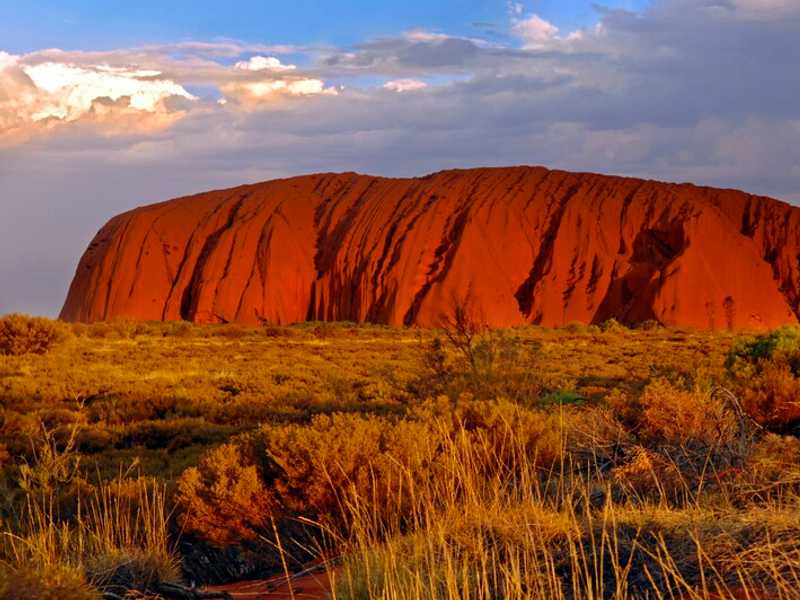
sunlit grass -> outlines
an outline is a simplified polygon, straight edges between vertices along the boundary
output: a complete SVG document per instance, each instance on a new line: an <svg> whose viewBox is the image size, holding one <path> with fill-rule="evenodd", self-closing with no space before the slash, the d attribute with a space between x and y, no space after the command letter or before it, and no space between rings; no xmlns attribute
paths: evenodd
<svg viewBox="0 0 800 600"><path fill-rule="evenodd" d="M61 513L60 500L54 490L39 490L28 492L17 519L6 524L0 547L2 559L2 576L10 592L28 577L46 579L50 573L68 573L71 588L63 591L63 597L93 597L93 590L101 589L124 596L129 590L151 591L158 583L180 581L178 558L168 534L169 515L163 486L147 478L119 479L76 494L76 512L68 516ZM40 597L33 591L29 590L30 598Z"/></svg>
<svg viewBox="0 0 800 600"><path fill-rule="evenodd" d="M417 498L410 513L402 520L378 518L373 501L352 489L344 504L347 516L345 528L330 532L343 559L328 570L334 598L381 599L506 599L563 598L577 599L680 598L795 598L800 580L800 498L793 490L771 504L733 502L738 482L722 485L712 477L713 492L682 503L671 502L663 492L647 498L613 492L616 483L593 460L583 465L568 459L559 465L557 472L546 474L529 459L519 439L519 449L494 477L487 477L484 465L496 462L495 448L455 438L439 457L446 475L420 487L418 478L408 472L408 493Z"/></svg>
<svg viewBox="0 0 800 600"><path fill-rule="evenodd" d="M268 564L270 569L294 571L311 559L327 561L334 598L394 599L519 598L794 598L800 584L800 439L768 432L763 425L792 432L800 351L790 330L774 334L780 353L763 361L731 334L572 325L555 331L533 327L480 333L467 353L440 331L332 324L253 328L119 322L87 326L58 324L53 344L45 354L0 355L0 463L4 495L0 600L24 590L26 598L96 598L98 591L152 590L159 582L179 581L182 574L177 542L216 552L249 552L242 564ZM733 344L738 347L735 364L724 364Z"/></svg>

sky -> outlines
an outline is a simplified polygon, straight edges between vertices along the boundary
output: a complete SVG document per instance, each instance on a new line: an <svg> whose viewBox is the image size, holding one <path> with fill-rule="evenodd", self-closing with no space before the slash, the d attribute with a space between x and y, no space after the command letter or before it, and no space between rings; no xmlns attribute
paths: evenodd
<svg viewBox="0 0 800 600"><path fill-rule="evenodd" d="M180 195L302 173L351 170L379 175L412 176L455 167L530 164L738 188L800 204L800 50L800 0L546 0L515 2L495 0L393 1L263 1L139 0L129 3L83 0L0 2L0 311L57 315L81 253L102 224L120 211Z"/></svg>
<svg viewBox="0 0 800 600"><path fill-rule="evenodd" d="M129 3L68 0L46 1L28 0L22 9L19 1L1 0L0 5L0 36L6 51L27 52L53 47L72 50L101 49L108 50L126 46L189 40L233 39L249 43L324 45L348 46L373 37L395 35L399 32L416 29L440 31L456 36L485 35L490 29L495 36L506 31L510 5L504 0L422 0L392 1L356 0L332 2L319 0L206 2L194 0L139 0ZM527 9L569 30L596 23L597 13L592 2L580 0L540 0L526 4ZM613 0L602 4L615 8L634 9L645 5L645 0Z"/></svg>

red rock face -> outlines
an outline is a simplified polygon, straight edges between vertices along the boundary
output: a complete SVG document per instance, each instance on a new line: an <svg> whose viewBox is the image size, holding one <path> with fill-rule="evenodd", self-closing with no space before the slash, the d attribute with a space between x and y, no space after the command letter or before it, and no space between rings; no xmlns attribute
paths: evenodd
<svg viewBox="0 0 800 600"><path fill-rule="evenodd" d="M475 316L496 327L530 323L553 326L575 321L594 324L613 317L628 324L653 319L667 325L717 329L763 329L796 322L800 309L800 210L773 199L732 191L588 174L576 174L533 167L448 171L413 179L388 179L347 173L306 176L211 192L137 209L112 219L98 234L82 258L61 315L67 321L92 321L119 318L142 320L188 320L197 322L288 323L305 320L344 320L428 326L439 324L455 303L465 303Z"/></svg>

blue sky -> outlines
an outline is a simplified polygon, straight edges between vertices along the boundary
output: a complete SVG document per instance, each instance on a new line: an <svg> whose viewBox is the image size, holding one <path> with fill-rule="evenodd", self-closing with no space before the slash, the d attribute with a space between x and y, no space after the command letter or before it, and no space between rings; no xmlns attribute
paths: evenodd
<svg viewBox="0 0 800 600"><path fill-rule="evenodd" d="M464 36L485 35L487 26L501 34L507 29L509 6L508 0L405 0L353 0L342 2L320 0L207 2L195 0L138 0L134 2L111 2L106 0L0 0L0 41L3 50L14 53L25 53L44 48L55 47L68 50L107 49L151 43L160 43L192 39L206 40L228 38L253 43L347 46L372 37L395 34L400 31L418 28ZM531 0L521 3L527 12L536 13L566 31L593 24L598 18L597 3L586 0ZM648 0L607 0L598 4L613 8L641 9Z"/></svg>

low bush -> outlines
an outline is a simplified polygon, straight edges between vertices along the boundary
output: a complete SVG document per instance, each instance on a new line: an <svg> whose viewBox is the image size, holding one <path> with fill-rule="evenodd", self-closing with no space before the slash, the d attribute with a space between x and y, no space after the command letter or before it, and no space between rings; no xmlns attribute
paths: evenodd
<svg viewBox="0 0 800 600"><path fill-rule="evenodd" d="M588 325L580 321L571 321L561 326L561 329L568 333L577 335L578 334L584 334L588 333Z"/></svg>
<svg viewBox="0 0 800 600"><path fill-rule="evenodd" d="M481 470L491 475L501 473L515 477L514 467L524 461L526 465L549 472L563 457L566 430L576 414L563 414L558 411L547 411L527 408L515 402L505 400L487 401L463 400L452 402L443 396L435 401L426 402L411 411L412 418L424 423L433 423L434 431L439 438L438 447L452 439L461 438L470 445L481 449L480 455L472 458L482 463Z"/></svg>
<svg viewBox="0 0 800 600"><path fill-rule="evenodd" d="M759 371L765 362L778 361L788 365L794 375L800 374L800 328L792 327L784 327L765 334L749 337L743 337L736 342L728 353L725 364L731 373L739 376Z"/></svg>
<svg viewBox="0 0 800 600"><path fill-rule="evenodd" d="M53 321L43 318L17 314L12 314L0 318L0 354L18 356L28 354L43 354L49 351L54 345L65 337L66 330Z"/></svg>
<svg viewBox="0 0 800 600"><path fill-rule="evenodd" d="M710 597L738 575L769 597L794 598L800 497L800 447L795 437L769 434L751 424L721 386L734 392L744 410L771 429L786 431L799 394L793 330L737 341L726 371L723 363L734 337L729 334L663 330L602 333L597 325L556 330L530 326L498 331L466 326L459 331L415 330L329 324L223 331L227 326L110 323L72 328L79 335L50 355L0 356L0 452L4 540L18 540L19 557L0 555L10 574L38 573L42 564L78 566L77 587L83 581L113 593L128 589L153 595L153 582L173 579L170 544L152 544L130 533L143 531L136 495L124 485L98 514L123 515L114 527L86 512L98 503L99 482L117 478L133 460L164 489L177 489L177 510L149 519L180 538L182 557L195 581L265 576L281 566L274 533L280 537L292 568L308 557L295 549L331 542L327 556L351 556L363 541L366 556L390 550L364 580L374 594L342 597L543 598L669 597ZM38 524L19 522L29 497L46 499L54 510ZM89 328L97 328L106 337L88 338ZM711 585L703 589L700 562ZM45 444L32 444L45 429Z"/></svg>
<svg viewBox="0 0 800 600"><path fill-rule="evenodd" d="M609 333L624 333L628 331L627 327L616 319L612 317L604 321L600 324L600 328L602 332Z"/></svg>
<svg viewBox="0 0 800 600"><path fill-rule="evenodd" d="M112 448L116 445L118 437L113 431L99 427L90 425L79 428L76 438L76 447L81 453L92 454L100 452Z"/></svg>
<svg viewBox="0 0 800 600"><path fill-rule="evenodd" d="M232 427L210 423L200 418L177 418L173 419L158 419L135 422L124 428L118 439L118 445L122 447L132 447L141 446L152 449L166 448L173 449L199 443L205 443L218 442L228 438L233 431Z"/></svg>
<svg viewBox="0 0 800 600"><path fill-rule="evenodd" d="M739 340L730 351L726 360L726 366L736 392L740 397L744 411L762 425L776 432L792 432L800 426L800 329L787 327L766 334Z"/></svg>
<svg viewBox="0 0 800 600"><path fill-rule="evenodd" d="M232 339L239 339L247 337L259 330L254 328L236 324L227 324L220 326L213 326L208 328L205 333L211 337L218 337Z"/></svg>
<svg viewBox="0 0 800 600"><path fill-rule="evenodd" d="M0 539L0 599L29 599L40 600L73 599L86 600L106 597L153 597L161 584L179 582L178 564L167 535L170 519L166 505L166 491L162 485L149 478L120 479L91 486L75 477L60 476L35 486L23 482L22 489L26 492L22 510L13 521L5 521ZM69 494L78 510L64 511L61 498ZM49 467L47 462L31 465L33 471Z"/></svg>
<svg viewBox="0 0 800 600"><path fill-rule="evenodd" d="M653 319L648 319L643 321L642 321L635 324L634 328L638 330L645 331L656 331L664 326L657 320Z"/></svg>
<svg viewBox="0 0 800 600"><path fill-rule="evenodd" d="M490 400L498 398L507 398L533 407L545 389L544 379L536 368L538 346L522 344L515 334L496 331L478 331L468 336L457 331L448 331L445 339L435 337L423 348L419 374L411 383L410 390L416 396L427 398L446 395L454 399L466 394L477 399Z"/></svg>
<svg viewBox="0 0 800 600"><path fill-rule="evenodd" d="M265 337L270 338L292 337L293 331L287 327L281 326L277 326L269 324L264 324L262 327L262 332Z"/></svg>
<svg viewBox="0 0 800 600"><path fill-rule="evenodd" d="M761 424L774 431L790 433L798 433L798 425L800 425L800 378L794 375L788 365L776 364L770 364L763 367L759 373L748 380L739 391L744 409Z"/></svg>
<svg viewBox="0 0 800 600"><path fill-rule="evenodd" d="M752 454L746 465L737 473L739 484L736 491L740 502L744 500L753 503L779 500L787 497L791 498L800 491L800 439L793 436L785 436L769 433L755 444Z"/></svg>
<svg viewBox="0 0 800 600"><path fill-rule="evenodd" d="M436 437L428 424L408 420L395 421L382 417L347 414L317 415L308 426L292 425L263 430L273 487L284 509L320 520L337 520L346 504L354 497L371 498L370 506L377 518L401 514L408 510L405 500L397 495L397 490L431 476Z"/></svg>
<svg viewBox="0 0 800 600"><path fill-rule="evenodd" d="M179 480L176 501L180 511L179 522L185 531L219 545L235 544L243 540L253 539L266 530L275 511L276 503L273 494L264 483L263 469L257 465L264 459L258 456L252 440L223 445L211 451L203 457L198 466L187 469Z"/></svg>
<svg viewBox="0 0 800 600"><path fill-rule="evenodd" d="M188 530L209 541L222 542L227 536L254 538L269 523L291 515L338 527L354 501L369 500L365 508L378 523L387 520L403 521L415 514L420 491L466 476L460 465L446 460L453 446L468 454L475 470L490 479L515 479L524 475L517 469L522 463L529 469L551 470L563 456L563 419L558 414L527 410L512 402L463 401L455 403L443 398L419 406L405 419L355 414L317 415L310 423L268 426L238 442L224 445L208 453L197 468L188 469L180 479L178 496L182 522ZM465 489L476 483L464 481ZM444 465L457 468L448 472Z"/></svg>
<svg viewBox="0 0 800 600"><path fill-rule="evenodd" d="M113 337L117 332L110 324L103 322L96 322L88 325L86 327L85 333L87 337L97 340Z"/></svg>
<svg viewBox="0 0 800 600"><path fill-rule="evenodd" d="M190 322L184 321L173 321L162 325L162 335L165 337L186 338L195 335L195 327Z"/></svg>
<svg viewBox="0 0 800 600"><path fill-rule="evenodd" d="M723 447L735 442L739 427L737 416L733 407L721 396L713 394L711 390L696 389L683 389L663 380L656 380L645 389L640 401L642 409L637 433L648 445L657 445L696 450L700 450Z"/></svg>
<svg viewBox="0 0 800 600"><path fill-rule="evenodd" d="M740 414L734 400L722 393L697 387L688 389L662 379L652 382L623 414L634 436L623 448L612 472L615 480L633 493L639 501L646 498L662 501L688 500L704 485L718 488L720 475L741 468L751 457L758 434L751 421Z"/></svg>

